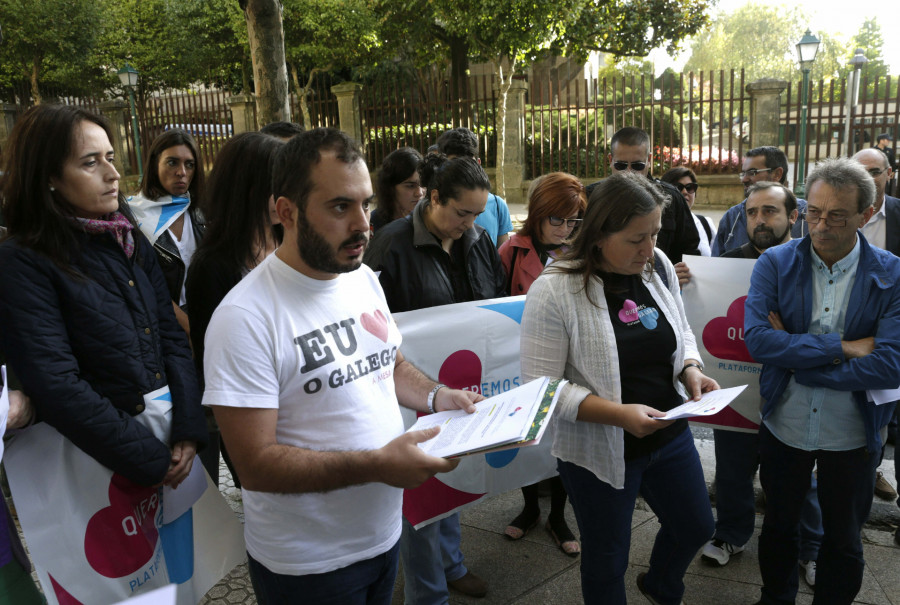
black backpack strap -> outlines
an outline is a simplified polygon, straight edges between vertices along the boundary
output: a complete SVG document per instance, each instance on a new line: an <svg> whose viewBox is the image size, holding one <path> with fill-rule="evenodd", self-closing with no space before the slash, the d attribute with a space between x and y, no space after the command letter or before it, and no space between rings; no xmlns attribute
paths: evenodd
<svg viewBox="0 0 900 605"><path fill-rule="evenodd" d="M510 264L509 272L507 277L506 290L510 296L516 295L511 291L512 287L512 279L516 258L519 250L518 246L513 246L513 251Z"/></svg>
<svg viewBox="0 0 900 605"><path fill-rule="evenodd" d="M706 233L708 241L711 245L713 236L711 227L708 218L702 215L698 215Z"/></svg>

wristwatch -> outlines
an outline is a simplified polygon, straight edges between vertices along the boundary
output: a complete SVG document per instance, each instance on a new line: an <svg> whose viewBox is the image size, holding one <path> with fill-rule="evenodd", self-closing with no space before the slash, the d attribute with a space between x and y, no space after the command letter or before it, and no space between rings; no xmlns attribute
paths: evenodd
<svg viewBox="0 0 900 605"><path fill-rule="evenodd" d="M429 413L435 413L434 404L434 399L438 391L442 388L446 388L446 385L439 383L429 392L427 399L427 406Z"/></svg>

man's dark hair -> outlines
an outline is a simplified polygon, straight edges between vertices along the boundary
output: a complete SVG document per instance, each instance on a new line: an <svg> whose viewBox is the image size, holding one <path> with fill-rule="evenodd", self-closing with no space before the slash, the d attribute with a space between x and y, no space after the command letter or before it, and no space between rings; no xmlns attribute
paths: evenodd
<svg viewBox="0 0 900 605"><path fill-rule="evenodd" d="M795 194L790 189L779 183L768 181L761 181L750 186L747 191L746 198L749 199L754 193L770 189L774 189L782 191L784 195L784 205L788 217L790 217L791 213L798 208L797 199Z"/></svg>
<svg viewBox="0 0 900 605"><path fill-rule="evenodd" d="M284 121L275 121L277 122L272 122L262 127L259 132L268 135L287 140L292 138L295 136L305 131L296 123Z"/></svg>
<svg viewBox="0 0 900 605"><path fill-rule="evenodd" d="M632 127L624 127L617 131L613 136L610 143L610 150L613 150L617 144L628 146L645 146L649 154L650 144L650 138L649 134L640 128Z"/></svg>
<svg viewBox="0 0 900 605"><path fill-rule="evenodd" d="M888 140L892 140L892 136L888 133L880 133L876 138L876 142L879 142L886 139Z"/></svg>
<svg viewBox="0 0 900 605"><path fill-rule="evenodd" d="M787 158L784 152L778 148L773 146L763 146L751 149L744 154L746 158L764 156L765 160L765 167L771 169L782 168L782 174L779 182L783 185L787 184L788 168L788 163Z"/></svg>
<svg viewBox="0 0 900 605"><path fill-rule="evenodd" d="M291 200L301 211L305 211L307 199L314 185L310 177L312 168L321 161L321 152L334 152L338 160L348 164L364 160L361 150L357 142L342 131L332 128L317 128L300 133L286 143L275 157L272 180L272 190L275 197L285 197Z"/></svg>
<svg viewBox="0 0 900 605"><path fill-rule="evenodd" d="M459 127L444 132L439 138L437 142L438 148L443 155L452 156L462 156L474 158L478 158L478 140L476 135L470 129L463 127Z"/></svg>

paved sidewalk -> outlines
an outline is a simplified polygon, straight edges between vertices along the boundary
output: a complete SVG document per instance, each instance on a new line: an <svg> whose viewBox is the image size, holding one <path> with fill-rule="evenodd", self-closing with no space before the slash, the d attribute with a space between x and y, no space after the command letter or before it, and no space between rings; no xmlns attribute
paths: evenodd
<svg viewBox="0 0 900 605"><path fill-rule="evenodd" d="M520 541L511 542L502 535L506 524L519 513L522 505L521 494L516 490L471 507L462 513L462 542L467 566L490 583L490 591L485 599L473 599L451 592L450 603L470 605L581 605L579 558L571 559L558 549L541 523ZM893 543L893 529L900 520L900 508L876 498L871 523L864 531L866 570L862 589L854 604L900 605L900 548ZM690 605L751 604L758 600L761 581L757 561L757 537L763 515L757 514L757 531L745 552L737 556L725 568L711 567L696 559L688 570L684 601ZM637 590L635 580L638 573L646 570L658 522L640 499L634 512L632 544L626 583L629 603L639 604L648 603ZM206 605L256 604L244 564L210 591L202 603ZM708 482L712 480L714 461L711 457L712 444L710 440L696 439ZM240 497L227 476L222 492L237 512L241 509ZM812 591L802 580L797 604L806 605L812 603ZM396 586L393 605L403 605L402 570ZM570 527L578 533L573 513L568 504L567 516ZM549 498L541 498L542 511L549 511Z"/></svg>

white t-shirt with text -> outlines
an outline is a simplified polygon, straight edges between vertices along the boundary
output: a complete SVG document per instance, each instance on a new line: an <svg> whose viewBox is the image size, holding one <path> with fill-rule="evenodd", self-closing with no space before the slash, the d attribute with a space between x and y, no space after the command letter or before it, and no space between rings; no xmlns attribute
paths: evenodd
<svg viewBox="0 0 900 605"><path fill-rule="evenodd" d="M279 444L321 451L370 450L382 447L404 431L394 387L394 362L401 338L377 279L367 265L331 280L316 280L301 274L272 254L232 289L214 313L206 335L204 365L206 384L203 405L278 409L276 437ZM303 575L332 571L388 551L398 541L401 530L402 490L379 483L368 483L323 493L280 494L243 489L246 547L251 556L276 574Z"/></svg>

